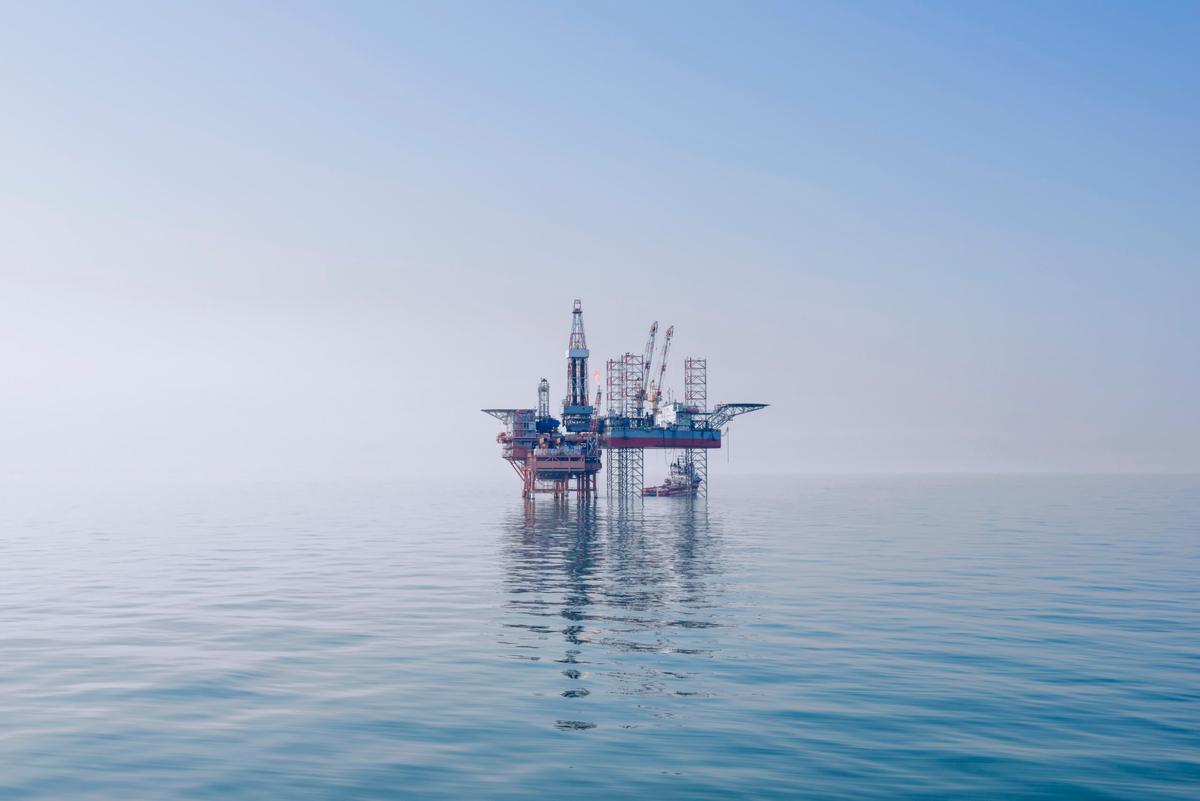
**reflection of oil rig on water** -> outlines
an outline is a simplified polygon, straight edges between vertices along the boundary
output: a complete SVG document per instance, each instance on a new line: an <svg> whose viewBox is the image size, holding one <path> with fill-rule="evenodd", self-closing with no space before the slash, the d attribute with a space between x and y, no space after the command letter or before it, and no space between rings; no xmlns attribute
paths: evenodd
<svg viewBox="0 0 1200 801"><path fill-rule="evenodd" d="M602 391L597 370L595 402L589 404L587 348L580 301L575 299L567 353L567 394L562 403L561 420L550 415L549 382L544 377L538 384L538 408L483 409L505 424L505 431L497 437L503 456L522 479L525 499L543 491L562 498L572 491L582 498L596 494L596 476L602 468L601 451L608 452L607 495L622 500L644 496L707 496L707 450L721 447L723 427L736 416L765 408L765 403L719 403L709 410L707 394L707 359L690 357L684 360L684 390L682 400L672 400L664 387L673 326L665 331L656 379L651 379L658 323L652 323L644 354L628 353L607 361L607 411L601 414ZM665 482L651 487L644 487L644 449L680 451Z"/></svg>

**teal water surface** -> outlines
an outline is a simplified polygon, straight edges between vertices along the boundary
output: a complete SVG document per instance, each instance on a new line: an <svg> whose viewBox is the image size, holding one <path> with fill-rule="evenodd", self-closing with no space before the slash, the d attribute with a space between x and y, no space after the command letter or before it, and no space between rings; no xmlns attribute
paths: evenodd
<svg viewBox="0 0 1200 801"><path fill-rule="evenodd" d="M0 788L1 799L574 799L863 798L1193 799L1200 788L1200 481L1194 477L818 477L755 479L718 476L707 508L679 499L649 499L631 512L541 499L529 509L509 484L467 489L432 483L199 482L5 483L0 522Z"/></svg>

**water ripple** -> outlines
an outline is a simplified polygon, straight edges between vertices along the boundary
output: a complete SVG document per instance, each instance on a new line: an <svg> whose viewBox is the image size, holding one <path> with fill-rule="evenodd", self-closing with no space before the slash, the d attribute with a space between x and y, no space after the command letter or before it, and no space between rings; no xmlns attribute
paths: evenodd
<svg viewBox="0 0 1200 801"><path fill-rule="evenodd" d="M679 499L651 499L636 513L540 502L527 510L506 486L465 496L433 484L221 484L6 485L0 523L0 799L251 799L670 798L1070 798L1191 799L1199 782L1200 479L1185 477L722 479L708 510Z"/></svg>

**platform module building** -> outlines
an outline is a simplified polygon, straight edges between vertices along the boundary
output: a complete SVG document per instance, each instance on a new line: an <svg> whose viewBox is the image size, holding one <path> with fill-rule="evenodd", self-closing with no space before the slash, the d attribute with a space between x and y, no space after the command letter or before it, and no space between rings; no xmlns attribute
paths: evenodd
<svg viewBox="0 0 1200 801"><path fill-rule="evenodd" d="M548 380L539 381L537 408L495 408L482 410L505 424L505 430L497 437L504 458L522 479L522 496L528 499L543 491L561 499L573 491L580 497L591 499L596 493L596 477L602 466L602 453L608 457L607 496L622 502L648 496L707 496L708 481L707 450L721 447L723 428L736 416L766 408L764 403L722 403L708 408L707 359L685 358L682 400L674 400L665 389L668 359L674 328L669 326L664 336L657 377L651 381L658 325L652 324L644 354L626 353L607 362L607 409L601 413L603 393L599 386L593 403L588 403L588 349L584 332L581 303L575 299L567 353L567 396L563 399L560 420L550 416ZM645 449L678 451L667 480L661 485L645 487L644 455Z"/></svg>

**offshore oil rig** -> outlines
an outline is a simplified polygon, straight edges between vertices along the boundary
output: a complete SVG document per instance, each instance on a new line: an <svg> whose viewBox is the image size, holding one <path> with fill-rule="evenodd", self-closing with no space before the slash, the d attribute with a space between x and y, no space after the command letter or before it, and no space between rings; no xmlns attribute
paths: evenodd
<svg viewBox="0 0 1200 801"><path fill-rule="evenodd" d="M592 376L598 385L594 401L589 403L587 347L580 300L575 299L567 351L567 393L558 419L551 416L549 381L543 377L539 383L537 408L497 408L481 410L504 423L505 429L497 438L504 458L522 479L522 497L532 500L539 491L564 499L572 490L581 498L592 498L597 492L596 477L602 466L602 451L608 457L607 496L621 501L648 496L708 496L708 450L722 447L722 430L734 417L767 407L762 403L720 403L708 409L706 358L685 358L682 400L675 400L664 390L673 326L665 330L656 379L651 379L658 324L653 322L643 354L628 352L606 363L607 410L601 413L602 393L598 371ZM644 453L645 449L679 451L666 480L658 486L644 486Z"/></svg>

